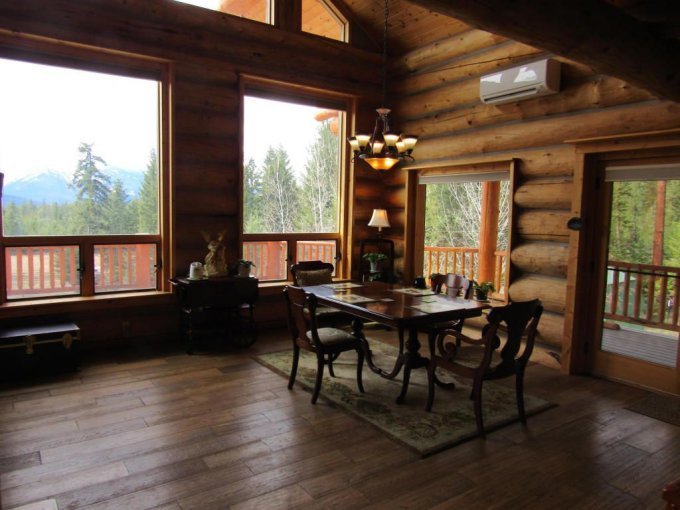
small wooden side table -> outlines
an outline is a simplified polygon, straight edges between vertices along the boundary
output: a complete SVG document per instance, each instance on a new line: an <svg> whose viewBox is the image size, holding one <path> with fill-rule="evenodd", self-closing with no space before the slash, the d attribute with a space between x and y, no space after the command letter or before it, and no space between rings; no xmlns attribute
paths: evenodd
<svg viewBox="0 0 680 510"><path fill-rule="evenodd" d="M362 281L379 281L392 282L394 278L394 266L395 248L394 243L391 239L379 238L369 238L360 241L359 278ZM381 271L370 271L369 262L363 259L364 253L375 252L386 254L387 260L383 261L381 267Z"/></svg>
<svg viewBox="0 0 680 510"><path fill-rule="evenodd" d="M239 345L246 348L256 341L256 331L254 323L254 306L258 298L258 279L253 277L223 277L193 280L185 277L178 277L170 280L175 289L182 314L181 334L188 340L187 353L192 354L196 335L227 332L231 337L235 326L240 330L244 319L242 315L243 310L247 310L247 331L245 335L239 335Z"/></svg>

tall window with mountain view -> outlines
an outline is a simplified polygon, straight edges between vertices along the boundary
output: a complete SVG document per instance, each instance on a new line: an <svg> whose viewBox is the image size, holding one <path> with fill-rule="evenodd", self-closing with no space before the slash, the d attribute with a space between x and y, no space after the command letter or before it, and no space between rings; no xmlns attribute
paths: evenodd
<svg viewBox="0 0 680 510"><path fill-rule="evenodd" d="M4 175L2 210L6 292L7 299L34 298L156 288L156 270L159 247L159 80L133 77L15 60L0 59L0 170Z"/></svg>
<svg viewBox="0 0 680 510"><path fill-rule="evenodd" d="M262 280L282 280L287 278L287 266L295 261L318 260L335 263L340 239L341 161L341 135L344 123L344 111L298 103L244 95L243 227L243 256L255 264L255 274Z"/></svg>

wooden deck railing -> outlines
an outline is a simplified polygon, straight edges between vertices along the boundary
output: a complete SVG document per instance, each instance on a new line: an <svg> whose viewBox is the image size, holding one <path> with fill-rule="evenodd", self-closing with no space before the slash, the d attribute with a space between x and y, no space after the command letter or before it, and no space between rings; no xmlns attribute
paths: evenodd
<svg viewBox="0 0 680 510"><path fill-rule="evenodd" d="M243 248L244 253L243 258L252 261L255 265L251 273L261 280L285 280L288 274L287 259L288 246L287 241L249 241L244 243ZM335 264L336 240L304 241L295 241L296 247L296 261L319 260Z"/></svg>
<svg viewBox="0 0 680 510"><path fill-rule="evenodd" d="M679 318L680 294L680 267L628 263L609 260L605 312L605 318L613 320L643 325L656 328L674 331L680 331Z"/></svg>
<svg viewBox="0 0 680 510"><path fill-rule="evenodd" d="M424 249L424 275L428 276L433 273L453 273L463 275L469 279L475 279L478 268L478 248L466 247L434 247L426 246ZM495 268L493 281L497 294L505 295L505 269L507 261L507 251L495 251Z"/></svg>
<svg viewBox="0 0 680 510"><path fill-rule="evenodd" d="M5 252L5 272L7 279L7 298L12 299L66 295L75 295L80 294L79 249L77 245L8 247ZM156 248L154 244L125 244L121 245L97 245L94 252L95 278L95 292L107 292L156 288L156 277L154 267L156 260Z"/></svg>

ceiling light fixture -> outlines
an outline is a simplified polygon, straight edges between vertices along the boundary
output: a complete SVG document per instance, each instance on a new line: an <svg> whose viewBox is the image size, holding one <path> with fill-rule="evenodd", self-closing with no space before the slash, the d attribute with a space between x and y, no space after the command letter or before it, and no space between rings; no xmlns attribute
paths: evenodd
<svg viewBox="0 0 680 510"><path fill-rule="evenodd" d="M398 132L391 131L389 125L389 117L390 109L383 106L376 110L378 115L372 135L358 133L348 139L350 145L354 155L354 161L358 158L363 160L376 170L388 170L406 159L415 161L411 154L417 142L417 137L413 135L402 135ZM383 80L383 91L382 104L386 104L387 86L387 35L389 10L388 5L388 0L385 0L384 15L382 74Z"/></svg>

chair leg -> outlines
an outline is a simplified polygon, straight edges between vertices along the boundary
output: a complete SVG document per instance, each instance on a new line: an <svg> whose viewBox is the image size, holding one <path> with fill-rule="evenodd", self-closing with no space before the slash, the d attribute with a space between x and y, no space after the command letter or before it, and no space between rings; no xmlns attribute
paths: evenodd
<svg viewBox="0 0 680 510"><path fill-rule="evenodd" d="M472 393L474 400L474 405L476 421L477 429L479 437L485 438L485 434L483 422L482 407L482 380L475 380L473 384L473 388Z"/></svg>
<svg viewBox="0 0 680 510"><path fill-rule="evenodd" d="M435 379L436 361L434 357L427 366L428 386L428 395L426 404L425 409L427 412L431 411L433 405L435 389Z"/></svg>
<svg viewBox="0 0 680 510"><path fill-rule="evenodd" d="M363 348L361 346L356 349L358 358L357 365L357 385L360 392L364 393L363 381L362 376L363 372L364 354Z"/></svg>
<svg viewBox="0 0 680 510"><path fill-rule="evenodd" d="M293 362L289 378L288 388L290 391L293 387L296 377L298 366L300 351L299 345L294 345Z"/></svg>
<svg viewBox="0 0 680 510"><path fill-rule="evenodd" d="M525 410L523 390L523 386L524 370L520 369L516 374L516 395L517 403L519 418L522 423L526 423L526 415Z"/></svg>
<svg viewBox="0 0 680 510"><path fill-rule="evenodd" d="M335 375L333 367L333 360L334 358L332 354L329 354L327 358L327 362L329 369L329 373L331 377L335 377Z"/></svg>
<svg viewBox="0 0 680 510"><path fill-rule="evenodd" d="M444 348L444 341L445 335L441 333L439 334L438 334L436 339L437 347L437 352L443 357L445 353Z"/></svg>
<svg viewBox="0 0 680 510"><path fill-rule="evenodd" d="M324 358L322 354L317 354L317 370L315 386L311 402L313 404L315 404L318 398L323 378L323 372L325 363Z"/></svg>

